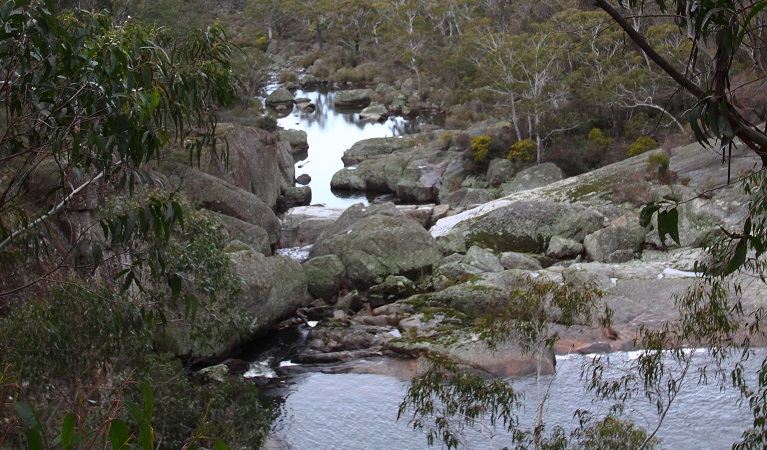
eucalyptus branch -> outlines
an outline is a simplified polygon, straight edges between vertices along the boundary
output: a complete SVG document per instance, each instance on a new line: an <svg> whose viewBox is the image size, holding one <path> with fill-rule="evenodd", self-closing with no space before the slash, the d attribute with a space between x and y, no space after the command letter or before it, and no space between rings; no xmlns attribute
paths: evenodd
<svg viewBox="0 0 767 450"><path fill-rule="evenodd" d="M106 169L100 172L95 176L81 185L74 189L57 204L46 213L27 226L17 230L0 243L0 251L1 251L11 244L14 240L28 233L36 228L52 217L60 213L69 202L77 195L93 183L102 178L106 174ZM120 161L116 164L119 165Z"/></svg>

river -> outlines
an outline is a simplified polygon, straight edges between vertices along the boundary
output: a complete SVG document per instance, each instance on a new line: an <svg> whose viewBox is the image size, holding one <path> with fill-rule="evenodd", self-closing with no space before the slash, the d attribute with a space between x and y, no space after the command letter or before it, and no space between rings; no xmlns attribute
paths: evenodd
<svg viewBox="0 0 767 450"><path fill-rule="evenodd" d="M343 373L350 368L326 367L286 367L279 370L280 376L263 390L277 405L278 413L266 448L272 450L335 450L428 449L425 434L414 432L406 419L396 421L398 408L409 385L403 361L382 359L356 362L353 370L377 373ZM306 130L310 148L306 159L296 164L296 174L308 173L312 178L313 202L333 206L347 206L367 199L363 196L346 196L331 192L329 185L333 174L344 166L340 156L357 141L375 137L398 136L418 132L419 122L393 117L382 123L360 122L358 111L337 111L333 103L334 92L298 92L295 97L308 97L318 108L311 114L297 109L277 121L282 128ZM698 385L692 379L675 402L658 435L665 449L727 449L751 423L750 410L737 407L737 393L731 389L724 391L713 385ZM593 396L585 391L580 367L592 357L579 355L558 358L557 374L543 378L549 397L544 416L545 423L571 429L578 425L572 414L578 407L604 413L609 405L593 402ZM476 429L465 435L466 447L470 449L496 449L511 444L504 430ZM262 360L263 366L276 366L300 340L294 337L286 341L266 344L271 349L250 360ZM627 407L627 417L639 425L648 427L654 424L657 417L653 406L637 399ZM534 377L515 380L515 386L525 392L528 407L520 413L525 423L532 424L536 394ZM608 372L617 375L635 355L631 353L610 354L611 365ZM767 352L761 348L758 358L751 358L752 373ZM702 356L695 361L702 365Z"/></svg>
<svg viewBox="0 0 767 450"><path fill-rule="evenodd" d="M278 119L278 125L283 128L306 131L309 145L308 158L296 163L296 175L306 174L311 175L312 203L333 207L344 207L359 202L368 202L364 195L334 192L329 188L333 174L344 167L341 158L346 150L358 141L371 138L400 136L418 132L421 124L430 122L432 117L424 116L411 120L396 116L392 116L384 122L374 123L359 120L359 110L344 109L339 111L334 104L335 93L331 91L298 91L294 94L296 98L309 98L316 106L316 110L312 112L303 111L295 107L289 115Z"/></svg>
<svg viewBox="0 0 767 450"><path fill-rule="evenodd" d="M391 375L307 372L285 378L282 386L270 391L278 397L279 415L273 426L267 449L313 450L318 449L357 450L441 448L438 442L433 448L427 445L425 434L413 431L406 419L397 420L398 405L404 397L408 385L406 381ZM729 449L750 424L751 418L749 408L737 406L738 393L731 389L721 391L716 385L700 385L690 376L685 387L675 401L658 434L663 449ZM578 426L573 414L578 407L604 413L610 405L592 402L593 396L585 391L581 375L582 364L589 362L593 356L571 355L557 358L557 374L544 377L542 385L549 386L544 421L549 425L560 425L569 430ZM498 449L510 444L508 435L503 430L475 429L465 434L466 449ZM627 409L627 417L639 425L647 427L654 425L657 418L654 407L642 398L632 401ZM520 414L521 420L532 424L536 394L534 377L515 379L515 387L525 392L527 408ZM636 353L621 353L610 354L611 365L605 374L616 376ZM748 369L752 375L762 359L751 358ZM696 357L695 364L702 365L705 359L702 354ZM767 353L761 348L757 354L763 358ZM377 364L386 364L384 359Z"/></svg>

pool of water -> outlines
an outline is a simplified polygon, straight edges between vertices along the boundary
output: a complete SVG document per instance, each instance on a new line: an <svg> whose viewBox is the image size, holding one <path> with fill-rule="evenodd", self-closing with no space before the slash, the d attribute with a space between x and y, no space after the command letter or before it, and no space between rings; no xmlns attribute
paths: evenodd
<svg viewBox="0 0 767 450"><path fill-rule="evenodd" d="M341 158L346 150L358 141L371 138L401 136L418 132L421 124L430 122L431 118L425 117L409 120L402 117L392 116L382 123L373 123L359 120L359 110L337 109L334 104L335 91L316 91L310 92L298 90L294 93L296 98L309 98L316 106L316 110L312 112L303 111L295 107L291 113L285 117L278 119L278 125L286 129L302 130L306 132L309 145L308 157L296 163L296 175L306 174L311 175L312 203L325 205L331 207L348 206L360 202L367 203L367 198L363 195L335 192L331 192L330 184L333 174L344 167Z"/></svg>
<svg viewBox="0 0 767 450"><path fill-rule="evenodd" d="M299 374L287 380L285 386L271 392L278 397L279 416L275 422L267 448L300 450L329 449L418 449L441 448L438 442L433 448L427 445L425 434L413 431L407 420L397 420L398 407L408 387L407 381L394 376L369 374L339 374L311 372ZM751 418L749 408L737 406L737 393L732 389L721 391L716 385L699 385L692 377L675 401L658 434L664 449L729 449L749 425ZM573 355L558 358L558 369L556 375L544 377L541 384L547 387L549 398L544 414L544 422L550 425L557 424L569 430L578 426L573 414L577 408L584 408L596 413L605 413L609 405L593 401L593 396L584 391L581 375L582 364L591 360L590 356ZM505 431L479 427L464 434L465 449L497 449L511 444ZM627 416L637 424L650 428L657 422L655 407L642 399L633 400L627 407ZM536 390L535 378L516 379L514 387L525 392L526 404L535 406ZM611 355L610 371L617 375L634 355L630 353L616 353ZM519 415L522 421L532 425L536 407L530 405ZM761 358L750 358L751 369L756 370ZM695 363L702 364L704 360L702 355ZM762 359L767 352L760 350Z"/></svg>

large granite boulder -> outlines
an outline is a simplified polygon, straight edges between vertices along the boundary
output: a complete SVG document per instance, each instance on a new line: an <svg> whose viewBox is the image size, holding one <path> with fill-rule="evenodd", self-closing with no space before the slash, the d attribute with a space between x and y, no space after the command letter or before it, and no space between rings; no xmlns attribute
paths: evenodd
<svg viewBox="0 0 767 450"><path fill-rule="evenodd" d="M489 202L495 199L496 195L493 191L486 189L463 187L449 194L440 196L440 201L454 208L463 207L471 207Z"/></svg>
<svg viewBox="0 0 767 450"><path fill-rule="evenodd" d="M364 289L383 282L388 275L401 275L415 277L431 272L432 268L439 260L440 254L435 241L421 225L406 217L390 204L365 206L358 204L351 207L322 235L310 254L314 257L334 254L340 258L346 269L346 279L351 286Z"/></svg>
<svg viewBox="0 0 767 450"><path fill-rule="evenodd" d="M271 208L267 205L256 195L229 183L219 178L192 168L188 164L180 163L174 163L169 161L161 165L161 170L167 175L172 188L183 191L197 207L206 209L239 219L250 224L260 227L268 233L270 245L276 244L278 240L280 231L280 222Z"/></svg>
<svg viewBox="0 0 767 450"><path fill-rule="evenodd" d="M344 90L336 92L334 102L335 105L339 107L364 107L369 105L374 94L374 92L370 89L353 89L351 90Z"/></svg>
<svg viewBox="0 0 767 450"><path fill-rule="evenodd" d="M295 175L294 160L291 154L291 145L286 141L279 141L272 133L253 127L228 124L219 124L217 131L219 142L217 152L209 154L200 164L200 169L256 195L271 208L275 208L282 191L286 188L294 186ZM184 153L183 158L189 157Z"/></svg>
<svg viewBox="0 0 767 450"><path fill-rule="evenodd" d="M592 261L615 263L619 263L629 261L633 258L635 253L639 252L645 241L646 231L643 227L637 226L612 226L597 231L585 237L583 244L587 254Z"/></svg>
<svg viewBox="0 0 767 450"><path fill-rule="evenodd" d="M411 138L389 138L372 138L359 141L352 145L352 147L345 151L342 160L345 166L352 166L366 160L376 158L394 153L411 149L415 146L415 141Z"/></svg>
<svg viewBox="0 0 767 450"><path fill-rule="evenodd" d="M234 270L243 282L241 297L232 303L227 301L217 305L205 313L231 319L226 333L212 337L195 332L186 320L169 322L164 332L158 337L156 345L160 348L185 357L208 361L219 360L229 354L235 347L267 333L277 322L294 313L299 306L307 288L307 282L303 270L299 264L289 258L281 256L266 257L255 250L243 250L230 254ZM200 313L196 319L200 323L204 324L209 318Z"/></svg>
<svg viewBox="0 0 767 450"><path fill-rule="evenodd" d="M581 242L588 235L604 227L604 218L599 212L581 205L542 200L531 200L511 203L482 215L462 221L455 226L452 231L463 234L470 244L492 249L497 252L510 251L524 253L541 253L546 250L552 237L559 236Z"/></svg>
<svg viewBox="0 0 767 450"><path fill-rule="evenodd" d="M249 339L267 333L273 324L282 319L293 314L300 305L303 297L307 290L307 280L304 271L299 263L288 257L277 255L268 258L254 251L245 250L231 254L235 270L244 282L243 294L237 306L249 319Z"/></svg>
<svg viewBox="0 0 767 450"><path fill-rule="evenodd" d="M307 137L307 133L302 130L282 129L278 131L279 140L286 142L290 145L290 150L292 154L305 153L309 148Z"/></svg>
<svg viewBox="0 0 767 450"><path fill-rule="evenodd" d="M266 105L271 106L279 105L292 104L294 100L294 96L288 89L284 88L278 88L267 95L265 101Z"/></svg>
<svg viewBox="0 0 767 450"><path fill-rule="evenodd" d="M409 162L403 171L397 183L395 192L399 201L421 203L438 201L442 178L447 162L440 162L435 164L427 160L416 159Z"/></svg>
<svg viewBox="0 0 767 450"><path fill-rule="evenodd" d="M335 173L331 181L331 187L335 189L387 193L395 193L399 200L406 202L435 202L439 200L445 172L453 160L460 157L460 153L440 151L433 148L414 148L408 143L402 144L406 151L396 151L397 144L379 141L347 152L347 162L361 160L357 165L345 168ZM394 151L389 154L383 153L390 150Z"/></svg>
<svg viewBox="0 0 767 450"><path fill-rule="evenodd" d="M504 158L497 158L490 161L485 177L492 187L497 187L504 183L509 182L513 180L517 171L513 162Z"/></svg>
<svg viewBox="0 0 767 450"><path fill-rule="evenodd" d="M316 206L305 206L301 207L291 208L283 217L279 244L279 248L301 247L314 244L323 232L335 223L344 211L344 208L335 208Z"/></svg>
<svg viewBox="0 0 767 450"><path fill-rule="evenodd" d="M220 218L229 237L233 239L241 242L247 245L256 251L266 256L272 256L270 236L264 229L259 226L246 222L235 217L222 214L215 213Z"/></svg>
<svg viewBox="0 0 767 450"><path fill-rule="evenodd" d="M355 166L342 169L335 173L331 180L331 188L342 190L363 191L387 193L394 193L401 176L410 159L405 153L394 153L388 157L363 161Z"/></svg>
<svg viewBox="0 0 767 450"><path fill-rule="evenodd" d="M553 163L544 163L523 170L518 173L513 180L502 184L503 195L509 195L513 193L548 185L564 179L564 175L561 169Z"/></svg>
<svg viewBox="0 0 767 450"><path fill-rule="evenodd" d="M329 300L336 295L340 287L345 272L345 268L342 261L335 255L327 255L314 258L304 263L303 266L308 282L308 289L311 294L317 298Z"/></svg>

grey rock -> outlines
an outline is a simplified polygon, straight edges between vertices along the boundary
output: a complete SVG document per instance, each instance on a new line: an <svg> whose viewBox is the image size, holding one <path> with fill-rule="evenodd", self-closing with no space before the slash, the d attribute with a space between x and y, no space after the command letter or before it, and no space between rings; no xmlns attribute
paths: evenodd
<svg viewBox="0 0 767 450"><path fill-rule="evenodd" d="M271 106L283 104L292 104L294 100L294 96L288 89L282 88L278 88L267 95L265 102L267 105Z"/></svg>
<svg viewBox="0 0 767 450"><path fill-rule="evenodd" d="M546 256L556 259L570 258L582 254L584 250L584 245L581 243L571 239L564 238L560 236L553 236L550 241L546 252Z"/></svg>
<svg viewBox="0 0 767 450"><path fill-rule="evenodd" d="M498 258L493 252L487 249L476 246L472 246L468 250L466 254L462 259L463 262L478 269L482 272L501 272L505 270Z"/></svg>
<svg viewBox="0 0 767 450"><path fill-rule="evenodd" d="M302 130L280 129L278 132L279 139L288 143L290 146L292 154L306 152L309 148L306 132Z"/></svg>
<svg viewBox="0 0 767 450"><path fill-rule="evenodd" d="M278 200L277 208L282 211L299 206L306 206L311 203L312 195L312 189L308 186L292 186L283 189L282 194Z"/></svg>
<svg viewBox="0 0 767 450"><path fill-rule="evenodd" d="M208 336L195 336L188 321L170 321L163 334L159 335L156 344L161 350L201 360L214 360L227 355L234 348L268 332L278 321L294 313L301 303L307 284L303 270L299 264L283 256L267 257L253 250L244 250L229 254L236 274L242 279L243 285L241 297L230 304L214 304L211 310L199 313L196 319L200 324L210 320L207 313L218 317L228 317L232 318L230 327L225 334L212 338Z"/></svg>
<svg viewBox="0 0 767 450"><path fill-rule="evenodd" d="M261 227L244 221L231 216L216 213L222 221L225 229L231 238L240 241L266 256L270 256L272 254L269 234Z"/></svg>
<svg viewBox="0 0 767 450"><path fill-rule="evenodd" d="M497 158L490 161L485 177L492 187L497 187L504 183L509 182L513 180L516 173L515 165L511 161L504 158Z"/></svg>
<svg viewBox="0 0 767 450"><path fill-rule="evenodd" d="M603 217L599 212L581 205L538 200L515 202L493 210L487 213L461 222L454 228L454 232L462 232L470 244L492 249L497 252L512 251L523 253L544 253L552 236L559 236L580 242L587 235L603 227Z"/></svg>
<svg viewBox="0 0 767 450"><path fill-rule="evenodd" d="M363 161L402 151L408 150L415 146L414 140L410 138L372 138L359 141L352 145L343 155L342 160L345 166L350 166L355 165Z"/></svg>
<svg viewBox="0 0 767 450"><path fill-rule="evenodd" d="M351 207L322 235L312 251L312 257L334 254L340 258L346 268L346 277L352 286L364 289L381 282L390 275L418 276L424 273L429 273L440 257L435 241L425 229L415 222L405 217L391 205L373 205L366 207L358 204Z"/></svg>
<svg viewBox="0 0 767 450"><path fill-rule="evenodd" d="M543 163L520 171L511 182L502 184L503 195L509 195L513 193L548 185L563 179L564 175L560 168L552 163Z"/></svg>
<svg viewBox="0 0 767 450"><path fill-rule="evenodd" d="M294 186L295 175L294 162L288 142L278 141L273 134L257 128L230 124L220 124L216 130L221 142L225 141L228 148L225 152L223 143L215 154L211 152L208 158L200 163L201 170L224 180L256 195L271 208L275 208L282 189ZM183 163L188 160L188 154L183 152L175 158L181 158ZM220 156L228 154L228 158L225 162Z"/></svg>
<svg viewBox="0 0 767 450"><path fill-rule="evenodd" d="M486 189L468 188L460 188L460 189L450 194L444 196L440 196L440 201L453 207L470 207L486 203L493 200L497 197L494 192Z"/></svg>
<svg viewBox="0 0 767 450"><path fill-rule="evenodd" d="M584 245L586 253L592 261L617 263L621 262L625 262L633 258L634 253L639 252L645 241L646 231L641 227L636 226L632 227L610 227L599 230L587 236L584 240Z"/></svg>
<svg viewBox="0 0 767 450"><path fill-rule="evenodd" d="M296 179L296 183L300 185L308 185L311 181L311 176L307 174L300 174Z"/></svg>
<svg viewBox="0 0 767 450"><path fill-rule="evenodd" d="M179 163L166 162L160 167L169 177L172 188L185 192L196 206L230 216L259 227L266 231L271 245L276 244L278 240L280 231L280 222L270 207L255 195L216 177L192 168L185 164Z"/></svg>
<svg viewBox="0 0 767 450"><path fill-rule="evenodd" d="M541 263L535 258L526 254L514 252L504 252L500 254L500 261L503 267L508 270L511 269L516 269L533 271L542 269Z"/></svg>
<svg viewBox="0 0 767 450"><path fill-rule="evenodd" d="M228 367L224 364L220 364L212 366L201 369L194 373L194 377L204 382L208 382L212 381L217 383L221 383L225 382L230 372Z"/></svg>
<svg viewBox="0 0 767 450"><path fill-rule="evenodd" d="M403 276L390 275L380 284L372 286L369 290L369 295L371 307L377 308L385 304L391 303L398 299L408 297L415 294L417 290L415 283L408 278Z"/></svg>
<svg viewBox="0 0 767 450"><path fill-rule="evenodd" d="M283 216L279 245L282 248L301 247L314 244L322 233L324 231L331 227L342 214L344 210L340 208L331 208L319 206L306 206L292 208Z"/></svg>
<svg viewBox="0 0 767 450"><path fill-rule="evenodd" d="M387 108L383 105L379 104L373 104L363 109L360 113L360 119L374 122L378 121L383 120L388 116L388 112Z"/></svg>
<svg viewBox="0 0 767 450"><path fill-rule="evenodd" d="M351 90L344 90L336 92L334 102L337 107L363 107L369 105L374 94L371 89L355 89Z"/></svg>
<svg viewBox="0 0 767 450"><path fill-rule="evenodd" d="M340 288L345 269L344 265L338 257L334 255L327 255L311 259L303 264L307 279L309 292L316 297L328 300L334 297Z"/></svg>

